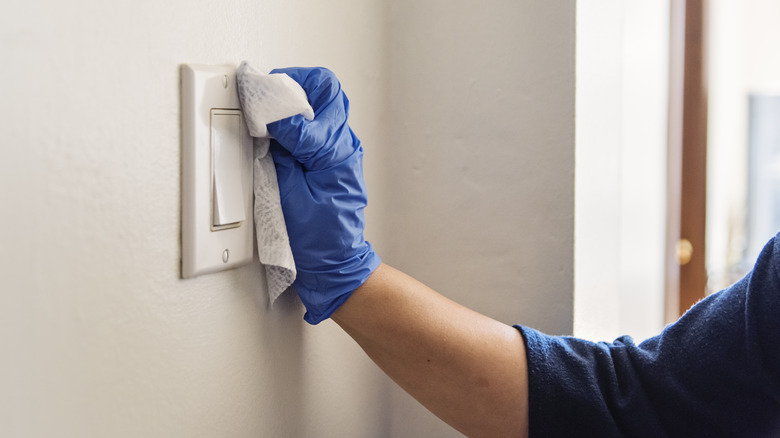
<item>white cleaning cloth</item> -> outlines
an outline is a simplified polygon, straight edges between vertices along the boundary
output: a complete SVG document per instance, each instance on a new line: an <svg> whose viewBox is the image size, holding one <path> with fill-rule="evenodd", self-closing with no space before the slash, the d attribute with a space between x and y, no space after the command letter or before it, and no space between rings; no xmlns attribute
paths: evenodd
<svg viewBox="0 0 780 438"><path fill-rule="evenodd" d="M254 139L254 192L255 198L254 213L259 259L265 268L268 293L271 305L292 284L296 276L296 271L281 207L279 189L274 164L269 151L270 141L266 124L302 113L307 120L314 119L314 113L309 103L305 92L298 83L285 74L262 74L243 61L236 72L240 101L250 134Z"/></svg>

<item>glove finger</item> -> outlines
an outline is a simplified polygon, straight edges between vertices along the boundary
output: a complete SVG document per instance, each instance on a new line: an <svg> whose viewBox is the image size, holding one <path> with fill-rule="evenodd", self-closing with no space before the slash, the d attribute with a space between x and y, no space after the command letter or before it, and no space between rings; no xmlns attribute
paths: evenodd
<svg viewBox="0 0 780 438"><path fill-rule="evenodd" d="M322 68L305 69L301 68L274 69L272 73L286 73L303 87L315 112L315 120L307 121L300 115L269 124L268 130L292 155L308 169L313 170L322 169L339 162L351 154L355 148L352 140L356 139L347 125L349 102L336 76L329 70Z"/></svg>
<svg viewBox="0 0 780 438"><path fill-rule="evenodd" d="M316 114L320 108L335 98L341 90L340 84L337 78L333 72L325 68L319 67L310 68L292 67L271 70L271 74L280 73L286 74L299 83L306 93L312 107Z"/></svg>

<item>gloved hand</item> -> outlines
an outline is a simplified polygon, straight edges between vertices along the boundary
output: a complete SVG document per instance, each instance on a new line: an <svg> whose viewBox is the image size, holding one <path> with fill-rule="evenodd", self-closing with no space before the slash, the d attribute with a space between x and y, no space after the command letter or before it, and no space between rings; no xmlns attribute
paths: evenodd
<svg viewBox="0 0 780 438"><path fill-rule="evenodd" d="M270 149L275 163L281 198L281 203L297 271L297 277L293 286L307 309L304 319L311 324L316 324L329 317L369 276L379 265L381 260L364 237L364 210L367 200L362 168L363 150L359 140L347 124L349 104L338 80L332 72L323 68L287 68L274 70L270 73L285 73L300 84L306 92L315 114L314 120L308 121L298 115L267 125L269 132L274 138Z"/></svg>

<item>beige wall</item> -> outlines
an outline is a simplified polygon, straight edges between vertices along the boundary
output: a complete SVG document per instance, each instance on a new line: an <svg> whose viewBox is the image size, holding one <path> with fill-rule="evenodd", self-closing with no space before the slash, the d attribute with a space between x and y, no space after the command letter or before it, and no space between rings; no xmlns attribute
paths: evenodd
<svg viewBox="0 0 780 438"><path fill-rule="evenodd" d="M289 297L277 308L269 311L257 265L189 280L179 279L179 63L234 64L245 58L261 66L326 65L339 75L352 102L352 125L366 146L366 174L371 193L368 234L386 260L413 273L454 298L508 322L522 321L552 332L570 332L572 323L574 72L574 2L518 1L490 2L475 12L466 2L419 2L281 0L62 2L35 0L6 4L0 19L0 131L4 134L0 164L0 264L3 276L0 297L0 419L4 436L289 437L449 436L455 433L424 416L414 402L386 390L390 383L330 321L313 328L302 322L300 305Z"/></svg>
<svg viewBox="0 0 780 438"><path fill-rule="evenodd" d="M557 334L572 333L574 199L574 153L575 9L573 1L499 0L481 2L477 8L473 2L445 0L418 1L402 0L392 2L391 101L389 144L383 151L383 163L389 171L386 219L388 250L384 258L455 300L507 323L522 323ZM396 389L393 437L452 436L450 432Z"/></svg>
<svg viewBox="0 0 780 438"><path fill-rule="evenodd" d="M0 423L5 437L299 437L308 436L353 437L382 436L387 420L383 377L346 336L330 322L314 328L303 323L295 301L269 312L257 265L189 280L179 279L179 236L180 218L179 63L234 64L245 58L265 66L324 64L341 75L354 102L354 124L371 151L381 148L385 74L385 5L379 1L300 2L235 0L214 2L168 1L27 1L5 6L0 22L0 51L3 59L0 112L3 154L0 165L3 282L0 306L0 389ZM328 27L346 21L352 24L332 33Z"/></svg>

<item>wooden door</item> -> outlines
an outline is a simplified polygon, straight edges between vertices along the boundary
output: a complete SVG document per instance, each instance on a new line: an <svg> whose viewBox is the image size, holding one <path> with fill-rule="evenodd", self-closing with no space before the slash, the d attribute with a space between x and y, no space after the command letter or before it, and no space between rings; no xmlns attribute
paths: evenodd
<svg viewBox="0 0 780 438"><path fill-rule="evenodd" d="M705 296L707 283L705 251L706 215L707 86L706 61L707 39L707 0L671 0L670 68L670 92L668 170L667 250L667 297L666 316L667 322L673 321L699 300Z"/></svg>

